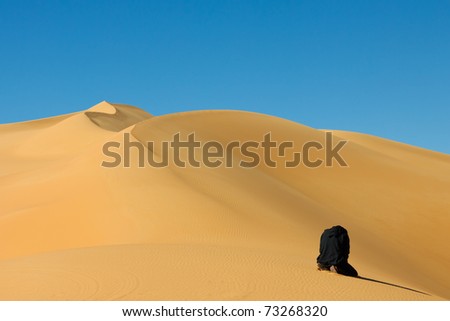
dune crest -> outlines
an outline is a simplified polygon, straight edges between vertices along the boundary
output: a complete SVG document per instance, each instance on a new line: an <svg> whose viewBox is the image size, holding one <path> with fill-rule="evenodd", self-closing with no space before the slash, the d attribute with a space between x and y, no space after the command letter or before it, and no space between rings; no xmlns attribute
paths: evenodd
<svg viewBox="0 0 450 321"><path fill-rule="evenodd" d="M115 104L104 102L102 102L92 107L84 113L93 123L104 129L111 131L118 132L128 127L153 116L152 115L140 109L130 105L120 104Z"/></svg>
<svg viewBox="0 0 450 321"><path fill-rule="evenodd" d="M185 138L192 132L201 143L215 141L225 146L231 142L262 141L269 131L276 142L290 141L297 147L311 141L326 144L325 132L290 121L262 114L233 111L200 111L154 116L134 106L101 102L86 111L39 121L0 125L0 257L0 299L147 300L157 299L216 300L240 299L313 300L425 300L450 299L450 246L447 230L450 225L450 156L362 134L333 131L333 140L348 140L341 153L348 165L312 168L302 165L292 168L283 166L271 167L261 163L252 169L238 166L247 156L235 152L232 167L180 167L170 163L165 168L138 167L137 146L132 150L130 169L120 165L111 169L100 166L106 158L103 148L106 143L116 142L122 145L116 151L123 152L123 135L128 134L133 143L160 160L162 143L171 141L176 133ZM314 268L322 229L338 224L345 226L350 233L351 247L350 261L365 279L354 279L318 271ZM282 161L283 157L272 151L273 160ZM257 149L258 158L264 159L264 151ZM195 156L201 159L202 151L198 150ZM155 145L148 151L148 141ZM313 157L322 156L319 150ZM292 151L283 156L292 157Z"/></svg>

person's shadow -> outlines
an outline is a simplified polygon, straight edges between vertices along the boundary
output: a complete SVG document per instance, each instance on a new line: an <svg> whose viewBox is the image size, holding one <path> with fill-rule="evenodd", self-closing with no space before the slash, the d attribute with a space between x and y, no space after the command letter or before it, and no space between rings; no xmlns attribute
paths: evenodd
<svg viewBox="0 0 450 321"><path fill-rule="evenodd" d="M356 276L355 278L356 278L367 281L378 283L386 285L403 289L411 291L425 295L431 296L431 295L425 292L424 292L410 288L399 285L394 284L382 281L364 277L360 276Z"/></svg>

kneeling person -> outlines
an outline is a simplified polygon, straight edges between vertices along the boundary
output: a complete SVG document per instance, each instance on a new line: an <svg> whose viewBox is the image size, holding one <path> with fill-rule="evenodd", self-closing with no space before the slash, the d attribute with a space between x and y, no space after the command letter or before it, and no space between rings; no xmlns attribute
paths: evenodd
<svg viewBox="0 0 450 321"><path fill-rule="evenodd" d="M346 229L338 225L325 230L322 234L320 240L320 253L317 259L318 269L336 272L345 275L354 277L358 276L357 271L348 263L348 259L350 251L350 240Z"/></svg>

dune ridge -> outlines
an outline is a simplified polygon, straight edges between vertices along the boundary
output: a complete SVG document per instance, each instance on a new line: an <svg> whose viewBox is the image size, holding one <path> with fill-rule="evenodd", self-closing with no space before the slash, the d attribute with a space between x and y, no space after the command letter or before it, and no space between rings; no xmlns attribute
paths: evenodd
<svg viewBox="0 0 450 321"><path fill-rule="evenodd" d="M0 290L0 299L139 300L165 299L188 300L260 300L434 300L450 298L450 244L448 235L450 198L450 156L363 134L332 130L334 140L349 140L341 152L349 167L319 167L271 168L263 164L251 169L234 166L230 168L178 167L171 163L166 168L138 168L137 147L131 155L131 167L102 168L104 143L123 142L124 133L157 159L162 155L161 142L170 141L177 132L183 138L193 132L200 142L217 141L225 146L232 141L261 141L269 131L275 141L292 141L296 147L313 140L325 144L325 132L290 121L262 114L233 111L198 111L155 116L133 106L102 102L85 111L31 122L0 125L0 153L3 157L0 172L0 276L3 286ZM339 223L349 229L351 240L350 261L366 279L354 279L314 270L319 237L323 229ZM247 158L235 154L234 165ZM152 150L147 149L147 141L155 143ZM271 158L281 161L274 151ZM261 160L264 152L257 150Z"/></svg>
<svg viewBox="0 0 450 321"><path fill-rule="evenodd" d="M106 102L102 102L92 107L84 113L93 123L104 129L116 132L120 131L139 122L152 117L150 114L140 109L130 105L122 104L111 104Z"/></svg>

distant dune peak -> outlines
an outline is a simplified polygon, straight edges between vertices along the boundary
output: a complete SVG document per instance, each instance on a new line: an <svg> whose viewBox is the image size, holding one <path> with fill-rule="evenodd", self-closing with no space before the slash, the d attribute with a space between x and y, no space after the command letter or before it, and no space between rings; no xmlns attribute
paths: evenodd
<svg viewBox="0 0 450 321"><path fill-rule="evenodd" d="M116 109L113 104L107 102L107 101L103 101L99 103L86 110L86 112L93 112L109 114L114 114L116 113Z"/></svg>
<svg viewBox="0 0 450 321"><path fill-rule="evenodd" d="M152 117L152 115L143 110L133 106L124 104L115 104L103 101L98 104L90 108L86 111L84 113L94 124L106 130L118 132L137 123Z"/></svg>

